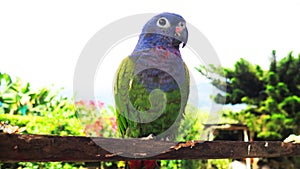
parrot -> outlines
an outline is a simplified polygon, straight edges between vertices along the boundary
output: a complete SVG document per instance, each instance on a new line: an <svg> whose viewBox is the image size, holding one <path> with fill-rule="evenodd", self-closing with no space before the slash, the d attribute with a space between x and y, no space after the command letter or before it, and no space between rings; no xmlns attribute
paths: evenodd
<svg viewBox="0 0 300 169"><path fill-rule="evenodd" d="M180 122L184 117L184 111L187 104L189 93L189 86L190 80L188 67L183 60L179 49L187 44L188 36L188 32L185 19L181 16L174 13L165 12L154 16L144 24L136 46L131 54L123 59L116 73L114 83L114 95L116 110L116 118L118 130L122 137L133 138L146 138L150 136L155 139L166 140L170 141L176 139L176 135L180 126ZM129 168L131 169L138 168L146 168L148 169L157 167L156 163L149 160L142 161L134 160Z"/></svg>

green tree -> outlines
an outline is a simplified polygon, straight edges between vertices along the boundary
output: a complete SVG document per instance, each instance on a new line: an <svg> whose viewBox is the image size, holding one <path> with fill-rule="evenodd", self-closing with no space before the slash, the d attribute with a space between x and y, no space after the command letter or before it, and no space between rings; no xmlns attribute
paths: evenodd
<svg viewBox="0 0 300 169"><path fill-rule="evenodd" d="M300 133L300 56L294 57L291 51L286 57L277 62L276 51L272 51L272 57L269 69L264 71L259 65L252 64L245 59L241 59L236 62L233 69L229 68L219 67L212 65L207 67L201 66L197 68L200 73L210 79L212 84L221 91L213 97L215 102L235 105L236 104L244 104L248 107L238 112L230 112L223 115L234 119L241 123L246 123L252 132L252 136L257 140L281 140L292 133ZM216 77L222 77L226 79L223 81Z"/></svg>
<svg viewBox="0 0 300 169"><path fill-rule="evenodd" d="M245 59L241 59L236 62L233 69L211 65L207 67L201 66L197 68L200 73L210 79L213 86L217 87L220 91L219 93L212 97L216 103L220 103L236 105L237 104L243 104L247 105L246 108L238 112L230 111L222 115L233 119L240 123L246 124L251 129L251 135L254 140L282 140L292 133L300 134L300 55L295 58L291 52L281 60L277 61L276 51L272 51L272 57L269 68L268 70L264 70L258 65L252 64ZM276 168L281 169L283 165L286 168L300 168L300 158L283 158L268 159L271 168ZM219 76L225 78L225 80L220 80Z"/></svg>

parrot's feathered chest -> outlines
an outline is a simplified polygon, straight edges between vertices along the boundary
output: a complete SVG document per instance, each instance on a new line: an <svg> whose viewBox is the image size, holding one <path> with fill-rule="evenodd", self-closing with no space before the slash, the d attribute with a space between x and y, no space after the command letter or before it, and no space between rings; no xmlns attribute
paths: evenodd
<svg viewBox="0 0 300 169"><path fill-rule="evenodd" d="M178 85L182 84L185 79L185 69L183 60L179 57L173 53L169 52L164 49L155 48L147 51L143 51L143 54L139 53L139 56L133 55L129 57L134 61L135 65L135 76L137 76L137 83L143 84L145 88L149 91L153 90L158 88L166 92L172 90L179 89ZM167 51L168 53L168 55L165 55Z"/></svg>
<svg viewBox="0 0 300 169"><path fill-rule="evenodd" d="M160 89L165 92L167 92L173 90L179 89L179 88L174 78L167 73L158 69L152 68L154 69L150 69L140 72L137 76L138 83L142 84L148 92L150 92L155 89Z"/></svg>

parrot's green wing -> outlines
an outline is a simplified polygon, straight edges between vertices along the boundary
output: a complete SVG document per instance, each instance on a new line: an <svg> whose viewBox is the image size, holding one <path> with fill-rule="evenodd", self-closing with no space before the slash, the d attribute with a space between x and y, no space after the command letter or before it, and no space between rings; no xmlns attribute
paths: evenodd
<svg viewBox="0 0 300 169"><path fill-rule="evenodd" d="M141 136L141 127L138 119L138 115L140 111L144 111L150 109L149 95L145 89L142 84L136 84L136 76L134 75L135 65L134 61L130 57L126 57L122 62L119 67L116 76L114 90L115 99L116 107L116 112L117 126L119 131L122 136L134 137L136 138Z"/></svg>
<svg viewBox="0 0 300 169"><path fill-rule="evenodd" d="M129 125L127 119L123 116L128 113L128 108L127 108L129 95L131 77L133 76L134 68L134 64L129 57L126 57L122 62L119 67L115 78L114 91L116 108L116 112L117 126L119 131L122 136L126 135L126 131Z"/></svg>

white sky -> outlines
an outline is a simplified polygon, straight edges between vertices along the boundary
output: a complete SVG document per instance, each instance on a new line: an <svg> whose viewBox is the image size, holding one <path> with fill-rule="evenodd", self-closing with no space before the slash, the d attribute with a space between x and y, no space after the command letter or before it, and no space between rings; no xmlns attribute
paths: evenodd
<svg viewBox="0 0 300 169"><path fill-rule="evenodd" d="M64 87L68 92L72 91L74 72L77 60L82 50L90 38L103 27L123 17L143 13L151 13L172 12L180 14L190 23L197 27L208 39L213 46L224 66L232 66L241 57L267 68L271 51L276 49L279 57L285 56L292 50L296 56L300 51L300 26L299 22L300 10L300 1L294 0L281 1L277 0L253 0L249 1L231 0L194 1L170 0L159 1L155 0L147 1L133 0L100 2L100 1L57 0L45 1L38 0L34 1L0 1L0 72L5 72L11 75L20 77L25 81L31 82L33 87L49 86L54 83L57 88ZM112 50L109 56L121 58L127 56L133 49L136 42L130 39ZM120 61L116 60L114 65L118 65ZM185 59L190 63L196 62ZM106 76L113 77L113 73Z"/></svg>

